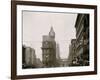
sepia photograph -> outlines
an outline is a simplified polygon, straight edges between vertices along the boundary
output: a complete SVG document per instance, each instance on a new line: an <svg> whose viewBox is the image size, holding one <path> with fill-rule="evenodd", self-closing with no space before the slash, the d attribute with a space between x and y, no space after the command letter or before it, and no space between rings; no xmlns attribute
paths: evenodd
<svg viewBox="0 0 100 80"><path fill-rule="evenodd" d="M22 25L23 23L22 30L23 30L22 33L23 38L22 41L22 67L23 69L34 68L43 68L60 67L64 67L83 66L89 66L89 14L70 13L65 13L49 12L45 12L27 11L22 11Z"/></svg>
<svg viewBox="0 0 100 80"><path fill-rule="evenodd" d="M22 1L12 1L12 11L11 24L12 22L11 29L11 41L12 39L11 46L11 73L12 79L20 79L39 78L54 77L65 76L86 75L98 74L97 73L97 6L91 5L83 5L73 4L53 3L40 2Z"/></svg>

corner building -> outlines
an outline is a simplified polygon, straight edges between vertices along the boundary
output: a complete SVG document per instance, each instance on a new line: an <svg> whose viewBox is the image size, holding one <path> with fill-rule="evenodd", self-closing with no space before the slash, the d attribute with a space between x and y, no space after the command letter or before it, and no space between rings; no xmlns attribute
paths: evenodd
<svg viewBox="0 0 100 80"><path fill-rule="evenodd" d="M46 67L56 67L56 44L55 37L55 33L53 29L53 27L51 27L51 29L49 33L49 35L43 35L42 49L42 58L43 66Z"/></svg>
<svg viewBox="0 0 100 80"><path fill-rule="evenodd" d="M78 59L79 59L80 65L87 66L89 65L89 14L78 14L75 26L76 30L76 51Z"/></svg>

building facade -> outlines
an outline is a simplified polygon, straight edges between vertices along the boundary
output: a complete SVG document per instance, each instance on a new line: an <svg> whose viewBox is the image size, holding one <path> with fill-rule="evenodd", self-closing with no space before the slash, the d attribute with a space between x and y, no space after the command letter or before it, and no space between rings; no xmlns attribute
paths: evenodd
<svg viewBox="0 0 100 80"><path fill-rule="evenodd" d="M60 57L60 50L58 42L56 45L56 63L58 68L60 65L61 58Z"/></svg>
<svg viewBox="0 0 100 80"><path fill-rule="evenodd" d="M35 50L33 48L29 47L23 46L22 51L22 68L36 68L36 59Z"/></svg>
<svg viewBox="0 0 100 80"><path fill-rule="evenodd" d="M45 35L43 36L42 49L42 60L44 67L55 67L56 65L56 44L55 37L55 33L53 29L53 27L51 27L51 31L50 29L49 35Z"/></svg>
<svg viewBox="0 0 100 80"><path fill-rule="evenodd" d="M76 51L78 60L80 65L87 66L89 65L89 14L78 14L75 26L76 30Z"/></svg>
<svg viewBox="0 0 100 80"><path fill-rule="evenodd" d="M75 60L76 54L76 39L72 39L71 42L71 44L69 46L69 52L68 61L68 65L71 66L73 62L74 58Z"/></svg>
<svg viewBox="0 0 100 80"><path fill-rule="evenodd" d="M24 44L22 47L22 68L24 68L25 64L25 50L26 48Z"/></svg>

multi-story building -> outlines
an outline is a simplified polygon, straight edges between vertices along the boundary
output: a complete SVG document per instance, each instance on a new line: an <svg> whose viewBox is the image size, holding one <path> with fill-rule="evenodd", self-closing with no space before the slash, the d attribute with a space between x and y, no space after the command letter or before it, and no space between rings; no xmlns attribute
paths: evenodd
<svg viewBox="0 0 100 80"><path fill-rule="evenodd" d="M25 64L25 50L26 48L24 44L22 47L22 68L24 68Z"/></svg>
<svg viewBox="0 0 100 80"><path fill-rule="evenodd" d="M76 29L76 49L77 57L79 60L80 65L81 65L85 66L83 65L88 66L89 64L89 14L78 14L76 21L75 27Z"/></svg>
<svg viewBox="0 0 100 80"><path fill-rule="evenodd" d="M69 46L69 52L68 61L68 65L71 66L75 57L76 57L76 39L72 39L71 42L71 44Z"/></svg>
<svg viewBox="0 0 100 80"><path fill-rule="evenodd" d="M36 66L36 59L35 50L33 48L29 47L27 47L23 46L22 51L23 54L22 55L23 60L22 58L22 65L23 63L22 68L35 68Z"/></svg>
<svg viewBox="0 0 100 80"><path fill-rule="evenodd" d="M31 55L30 53L31 59L31 63L32 67L36 67L36 56L35 51L32 47L31 49L31 53L30 51Z"/></svg>
<svg viewBox="0 0 100 80"><path fill-rule="evenodd" d="M60 57L60 50L58 42L56 45L56 63L58 68L60 65L61 58Z"/></svg>
<svg viewBox="0 0 100 80"><path fill-rule="evenodd" d="M53 27L51 27L51 31L50 29L49 35L45 35L43 36L42 49L42 60L44 67L55 67L56 65L56 44L55 37L55 33L53 29Z"/></svg>

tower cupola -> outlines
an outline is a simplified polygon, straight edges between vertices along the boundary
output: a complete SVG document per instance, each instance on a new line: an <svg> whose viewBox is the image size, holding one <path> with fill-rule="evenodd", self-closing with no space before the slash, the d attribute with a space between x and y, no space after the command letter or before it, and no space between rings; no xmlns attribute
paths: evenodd
<svg viewBox="0 0 100 80"><path fill-rule="evenodd" d="M53 27L51 27L49 34L50 37L55 38L55 33L53 29Z"/></svg>

